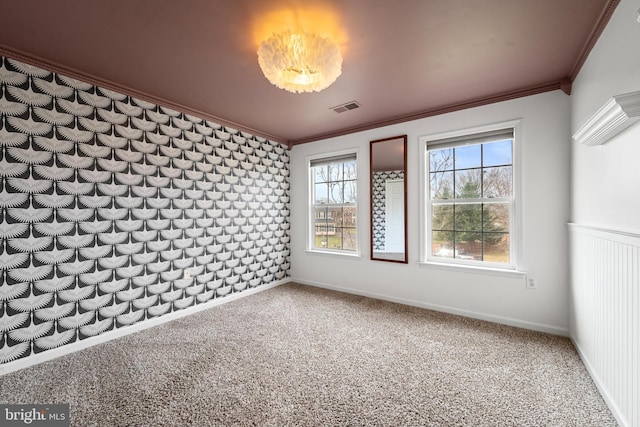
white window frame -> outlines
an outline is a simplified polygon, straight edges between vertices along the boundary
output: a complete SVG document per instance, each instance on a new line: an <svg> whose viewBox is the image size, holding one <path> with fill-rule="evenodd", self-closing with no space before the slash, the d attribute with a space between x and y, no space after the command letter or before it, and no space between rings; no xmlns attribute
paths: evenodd
<svg viewBox="0 0 640 427"><path fill-rule="evenodd" d="M521 225L522 221L521 215L521 188L522 164L520 156L522 142L521 137L521 129L522 119L503 122L452 131L427 135L419 137L420 167L420 234L421 238L420 251L420 263L427 266L448 269L466 268L499 273L520 272L520 261L522 257ZM473 138L474 135L508 128L513 128L512 157L513 179L513 192L510 201L510 225L509 229L510 247L510 263L506 264L481 261L435 257L431 255L431 216L429 160L428 144L432 141L461 137ZM497 202L501 199L493 199L489 202Z"/></svg>
<svg viewBox="0 0 640 427"><path fill-rule="evenodd" d="M348 150L335 151L306 157L307 181L308 194L307 211L307 232L306 251L310 253L328 254L352 257L361 257L361 239L362 233L359 219L360 215L362 195L361 180L362 167L358 149L352 149ZM315 194L314 177L312 169L312 163L321 160L348 156L354 156L356 164L356 202L352 204L356 209L356 212L354 220L356 224L355 250L346 250L331 248L320 248L314 247L316 229L315 224Z"/></svg>

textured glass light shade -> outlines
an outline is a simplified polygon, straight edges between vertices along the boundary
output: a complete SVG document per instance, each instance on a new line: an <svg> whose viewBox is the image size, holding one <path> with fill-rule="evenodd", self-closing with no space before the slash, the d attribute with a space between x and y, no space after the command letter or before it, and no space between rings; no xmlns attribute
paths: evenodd
<svg viewBox="0 0 640 427"><path fill-rule="evenodd" d="M331 85L341 74L342 59L338 45L327 38L303 32L297 33L287 32L276 34L261 43L258 52L258 62L266 78L277 87L294 93L320 91Z"/></svg>

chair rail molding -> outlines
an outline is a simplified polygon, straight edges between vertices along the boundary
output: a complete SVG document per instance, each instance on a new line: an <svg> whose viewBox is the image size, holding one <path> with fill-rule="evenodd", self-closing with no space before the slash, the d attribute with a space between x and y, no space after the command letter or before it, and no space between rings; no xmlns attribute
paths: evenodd
<svg viewBox="0 0 640 427"><path fill-rule="evenodd" d="M573 136L573 140L588 146L601 145L607 142L613 137L636 122L640 119L640 90L611 97Z"/></svg>

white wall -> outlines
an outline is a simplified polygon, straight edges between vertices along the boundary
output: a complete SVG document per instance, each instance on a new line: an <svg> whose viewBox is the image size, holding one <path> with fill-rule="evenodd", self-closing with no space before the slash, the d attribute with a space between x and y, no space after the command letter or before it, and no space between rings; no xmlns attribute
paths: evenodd
<svg viewBox="0 0 640 427"><path fill-rule="evenodd" d="M640 287L638 271L638 244L640 237L640 124L636 123L603 145L590 147L572 142L572 188L571 236L573 243L570 258L572 269L570 296L570 334L581 356L603 396L621 426L640 426L640 409L638 405L640 394L640 331L638 327L638 291ZM572 134L612 96L640 90L640 25L637 21L640 0L622 0L588 58L573 85L571 100L572 120Z"/></svg>
<svg viewBox="0 0 640 427"><path fill-rule="evenodd" d="M391 300L561 334L568 334L568 271L566 223L569 217L569 142L570 98L558 90L533 96L447 114L296 146L291 150L291 237L292 279L298 282ZM523 213L522 254L522 269L537 280L537 290L526 290L522 275L508 277L462 271L443 270L419 264L419 165L418 140L420 136L496 123L523 118L521 147ZM358 221L362 254L360 258L336 256L306 252L308 187L305 156L357 147L360 157L359 208ZM369 261L369 175L368 162L369 140L408 134L408 203L409 265Z"/></svg>
<svg viewBox="0 0 640 427"><path fill-rule="evenodd" d="M640 125L636 124L602 146L588 147L574 143L572 149L572 221L576 223L640 233L640 168L638 162L640 158ZM572 134L576 132L611 96L640 90L640 23L636 21L640 0L623 0L616 9L609 23L585 63L573 85L571 98L572 118Z"/></svg>

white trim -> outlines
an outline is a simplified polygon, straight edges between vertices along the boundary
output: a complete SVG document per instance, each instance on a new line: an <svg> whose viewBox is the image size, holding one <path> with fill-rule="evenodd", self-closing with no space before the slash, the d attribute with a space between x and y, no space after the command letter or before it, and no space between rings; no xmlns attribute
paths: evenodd
<svg viewBox="0 0 640 427"><path fill-rule="evenodd" d="M479 312L455 308L455 307L432 304L402 298L398 298L390 295L371 292L361 291L330 284L292 278L293 282L302 284L341 292L349 294L362 296L401 304L466 317L525 329L567 337L569 336L569 330L566 328L545 324L525 321L518 319Z"/></svg>
<svg viewBox="0 0 640 427"><path fill-rule="evenodd" d="M522 266L524 258L523 253L524 248L523 237L523 219L524 215L523 202L523 190L522 192L524 163L522 156L524 144L522 127L524 126L522 118L511 122L514 130L514 144L512 145L513 165L513 199L510 238L514 240L511 246L511 264L517 270L524 270L526 266Z"/></svg>
<svg viewBox="0 0 640 427"><path fill-rule="evenodd" d="M573 136L573 140L587 146L602 145L640 119L640 91L636 91L611 97L602 106L577 130Z"/></svg>
<svg viewBox="0 0 640 427"><path fill-rule="evenodd" d="M586 225L574 223L568 223L568 226L571 231L589 235L603 239L622 243L632 245L638 246L640 241L640 235L632 232Z"/></svg>
<svg viewBox="0 0 640 427"><path fill-rule="evenodd" d="M608 389L604 384L602 380L593 367L583 350L574 338L570 336L571 341L576 349L579 356L586 368L607 406L616 419L617 423L622 427L630 426L629 425L615 401L610 394Z"/></svg>
<svg viewBox="0 0 640 427"><path fill-rule="evenodd" d="M349 251L326 250L316 249L305 249L305 253L312 255L325 255L341 257L362 258L362 254Z"/></svg>
<svg viewBox="0 0 640 427"><path fill-rule="evenodd" d="M525 280L527 272L513 269L497 267L494 266L474 265L464 263L442 262L443 263L437 262L429 261L427 262L419 262L418 265L425 268L455 272L464 273L486 275L512 278Z"/></svg>
<svg viewBox="0 0 640 427"><path fill-rule="evenodd" d="M214 299L205 303L174 312L128 326L126 326L92 337L87 338L70 344L0 365L0 376L42 363L69 354L128 335L175 320L248 296L291 282L291 278L285 278L271 283L228 295L224 297Z"/></svg>
<svg viewBox="0 0 640 427"><path fill-rule="evenodd" d="M419 136L419 191L420 208L419 217L420 236L419 259L421 264L432 266L447 264L457 268L464 267L481 269L486 271L497 270L502 270L511 275L519 269L522 258L522 220L521 216L522 194L522 166L521 155L523 143L522 138L523 119L514 119L509 121L439 133ZM497 264L490 264L484 263L480 265L463 262L450 262L445 259L434 258L430 257L430 236L428 224L430 224L428 208L429 202L428 198L429 186L427 177L428 171L428 155L427 146L429 141L454 138L467 135L471 136L505 128L512 128L514 135L512 147L513 189L513 201L510 201L511 218L509 231L510 237L510 264L504 266Z"/></svg>
<svg viewBox="0 0 640 427"><path fill-rule="evenodd" d="M418 171L419 195L418 193L419 207L419 222L418 226L419 240L418 261L426 260L428 252L427 225L426 219L427 217L427 192L430 191L430 183L428 184L426 178L428 174L427 161L427 137L419 137L418 142L418 160L419 164Z"/></svg>

